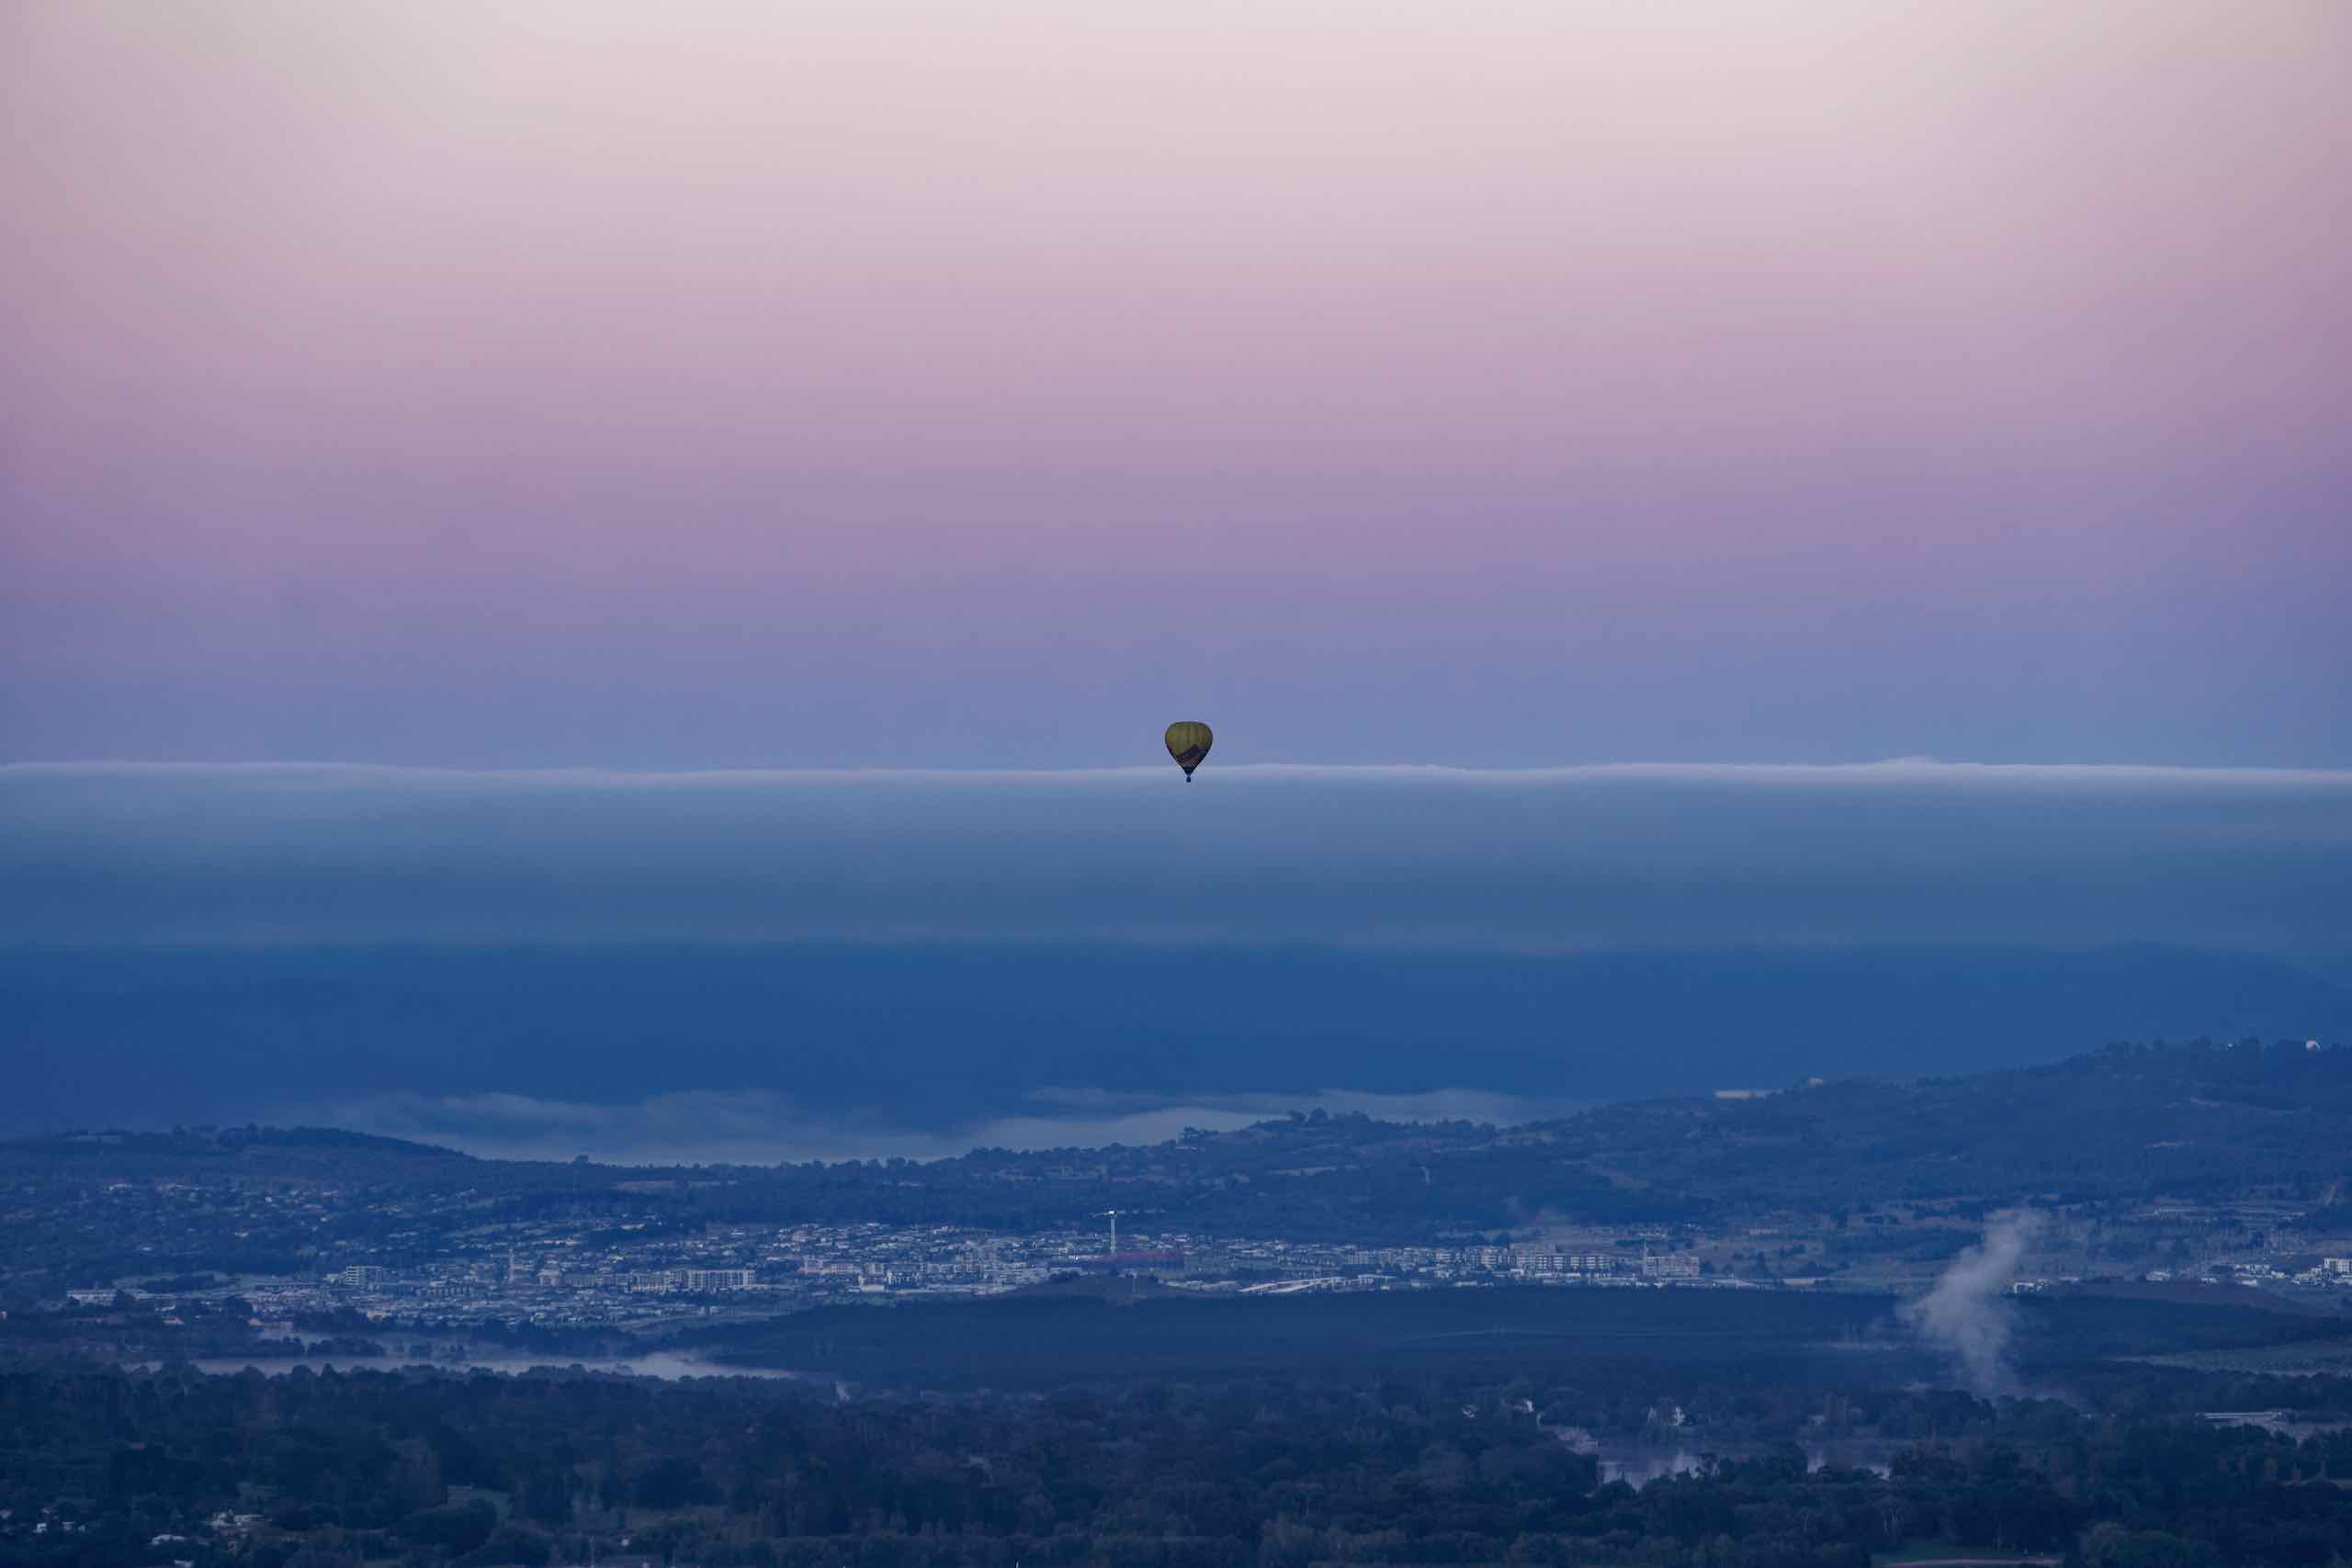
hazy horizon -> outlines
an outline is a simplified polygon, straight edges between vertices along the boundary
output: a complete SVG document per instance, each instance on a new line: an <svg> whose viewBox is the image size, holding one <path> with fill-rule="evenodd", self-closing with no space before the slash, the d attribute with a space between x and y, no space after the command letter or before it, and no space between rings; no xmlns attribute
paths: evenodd
<svg viewBox="0 0 2352 1568"><path fill-rule="evenodd" d="M1216 757L1191 785L1170 765L1085 771L493 772L288 764L0 766L0 1036L31 1069L6 1127L26 1132L94 1121L309 1120L498 1153L703 1160L955 1153L977 1145L1136 1141L1312 1106L1511 1108L1785 1084L1816 1074L1905 1077L2047 1062L2120 1038L2352 1037L2352 771L1973 766L1915 760L1846 767L1645 765L1521 771L1230 764Z"/></svg>
<svg viewBox="0 0 2352 1568"><path fill-rule="evenodd" d="M1658 765L1522 771L1250 765L1247 733L1189 784L1170 766L1077 772L483 772L294 764L0 766L0 868L18 894L0 907L0 942L27 942L504 941L1003 941L1308 942L1500 951L1638 946L1989 942L2035 945L2154 942L2246 952L2335 969L2352 956L2352 771L1985 767L1916 761L1840 767Z"/></svg>

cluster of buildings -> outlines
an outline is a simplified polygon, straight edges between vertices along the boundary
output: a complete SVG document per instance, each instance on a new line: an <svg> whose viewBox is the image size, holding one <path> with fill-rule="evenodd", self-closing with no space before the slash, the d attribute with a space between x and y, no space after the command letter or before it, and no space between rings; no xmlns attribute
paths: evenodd
<svg viewBox="0 0 2352 1568"><path fill-rule="evenodd" d="M1515 1281L1566 1285L1698 1282L1703 1271L1695 1253L1645 1247L1641 1252L1544 1246L1383 1247L1170 1235L1132 1235L1114 1253L1101 1233L1068 1230L1017 1235L956 1227L863 1224L731 1228L616 1247L549 1231L483 1240L472 1251L407 1267L353 1261L327 1270L317 1280L244 1289L258 1312L278 1317L348 1306L381 1322L523 1321L557 1325L619 1325L741 1308L772 1311L833 1299L998 1293L1073 1274L1148 1274L1173 1287L1202 1292L1424 1288L1449 1284Z"/></svg>
<svg viewBox="0 0 2352 1568"><path fill-rule="evenodd" d="M2298 1268L2286 1268L2261 1260L2236 1260L2221 1262L2194 1272L2154 1269L2141 1275L2145 1281L2160 1283L2180 1278L2212 1283L2234 1283L2255 1288L2288 1284L2309 1289L2352 1288L2352 1257L2324 1257L2315 1263Z"/></svg>
<svg viewBox="0 0 2352 1568"><path fill-rule="evenodd" d="M249 1300L258 1321L290 1325L296 1319L358 1315L377 1325L463 1331L470 1325L644 1328L684 1318L769 1314L835 1301L999 1293L1075 1274L1148 1275L1167 1287L1202 1292L1419 1289L1510 1282L1567 1287L1814 1285L1832 1280L1904 1290L1940 1270L1948 1253L1912 1246L1924 1227L1946 1232L1953 1250L1981 1235L1983 1214L1890 1205L1851 1215L1770 1214L1745 1230L1706 1235L1687 1225L1560 1234L1537 1241L1400 1246L1123 1230L1109 1223L1025 1233L876 1223L683 1226L661 1203L518 1218L495 1190L426 1195L324 1185L293 1191L239 1179L202 1187L173 1181L90 1183L65 1204L48 1195L36 1211L74 1247L103 1245L164 1257L220 1257L219 1273L122 1277L133 1303L170 1323L177 1301L214 1295ZM2053 1287L2079 1279L2211 1280L2282 1291L2352 1291L2352 1237L2318 1230L2293 1194L2271 1192L2206 1201L2162 1200L2075 1224L2062 1213L2036 1249ZM113 1307L118 1287L84 1278L65 1303L72 1308Z"/></svg>

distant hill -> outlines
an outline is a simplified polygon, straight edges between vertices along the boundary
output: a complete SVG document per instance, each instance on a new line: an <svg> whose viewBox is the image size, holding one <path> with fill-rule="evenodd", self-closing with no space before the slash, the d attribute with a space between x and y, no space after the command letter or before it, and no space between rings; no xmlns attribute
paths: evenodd
<svg viewBox="0 0 2352 1568"><path fill-rule="evenodd" d="M985 1149L954 1160L677 1168L481 1161L390 1140L244 1131L97 1140L51 1137L0 1144L0 1177L30 1196L51 1180L86 1184L94 1174L218 1170L224 1160L254 1175L469 1194L469 1225L502 1207L544 1213L624 1205L683 1230L716 1221L955 1224L1010 1229L1090 1224L1103 1207L1151 1212L1153 1231L1399 1241L1500 1233L1542 1217L1604 1225L1732 1221L1792 1210L1824 1215L1896 1201L1949 1217L1952 1225L1854 1231L1855 1249L1956 1247L1987 1210L2028 1201L2115 1213L2161 1198L2198 1203L2255 1198L2340 1214L2319 1224L2352 1229L2352 1049L2279 1044L2114 1046L2053 1065L1919 1081L1836 1079L1750 1098L1677 1097L1615 1104L1527 1126L1400 1122L1318 1113L1148 1145L1028 1153Z"/></svg>
<svg viewBox="0 0 2352 1568"><path fill-rule="evenodd" d="M816 1119L857 1113L876 1126L947 1137L989 1118L1057 1114L1033 1094L1047 1085L1154 1103L1217 1095L1470 1089L1559 1105L1860 1076L1905 1078L2049 1063L2114 1039L2352 1036L2352 992L2268 959L2151 948L2067 951L1975 948L1598 953L1546 956L1283 949L1005 947L820 947L0 953L0 1136L81 1126L334 1122L460 1141L438 1108L462 1101L469 1130L536 1127L532 1100L613 1109L682 1091L771 1096ZM368 1108L397 1100L401 1117L367 1121Z"/></svg>
<svg viewBox="0 0 2352 1568"><path fill-rule="evenodd" d="M241 1159L252 1165L290 1169L309 1166L330 1171L345 1171L365 1156L401 1161L471 1161L473 1156L435 1145L344 1129L252 1126L155 1132L121 1129L70 1129L62 1133L12 1139L0 1145L9 1156L69 1163L79 1159L117 1170L152 1167L162 1172L185 1167L187 1163Z"/></svg>

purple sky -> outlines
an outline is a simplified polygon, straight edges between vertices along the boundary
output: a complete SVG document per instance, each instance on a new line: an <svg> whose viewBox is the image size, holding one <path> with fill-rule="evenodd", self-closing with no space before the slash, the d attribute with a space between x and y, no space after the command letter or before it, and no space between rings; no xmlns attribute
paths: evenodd
<svg viewBox="0 0 2352 1568"><path fill-rule="evenodd" d="M1215 722L1221 761L1827 761L1916 754L1996 761L2347 765L2352 747L2352 8L2325 0L2031 5L1407 3L807 0L796 4L136 5L18 0L0 28L0 759L303 760L452 764L1082 766L1149 761L1169 718Z"/></svg>

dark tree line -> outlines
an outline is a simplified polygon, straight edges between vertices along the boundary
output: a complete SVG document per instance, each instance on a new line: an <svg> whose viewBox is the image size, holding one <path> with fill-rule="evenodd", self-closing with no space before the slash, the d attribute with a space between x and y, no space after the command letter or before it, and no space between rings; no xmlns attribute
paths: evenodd
<svg viewBox="0 0 2352 1568"><path fill-rule="evenodd" d="M2328 1564L2352 1556L2352 1435L2306 1442L2162 1413L2087 1415L2052 1401L1984 1404L1953 1393L1890 1390L1820 1399L1801 1428L1913 1433L1885 1473L1809 1465L1796 1443L1770 1444L1640 1488L1600 1481L1597 1461L1562 1440L1561 1416L1600 1418L1626 1391L1473 1383L1445 1376L1329 1382L1271 1377L1067 1390L1043 1396L910 1397L840 1404L829 1389L728 1379L676 1384L545 1372L523 1378L416 1372L231 1377L52 1367L0 1375L0 1563L16 1568L133 1568L178 1556L215 1568L485 1567L586 1561L592 1548L721 1568L1141 1563L1177 1568L1302 1568L1326 1562L1866 1568L1873 1554L1928 1539L1960 1550L2062 1554L2087 1568ZM1708 1397L1753 1400L1758 1424L1796 1422L1768 1391ZM201 1524L220 1509L260 1516L243 1535L211 1536Z"/></svg>

